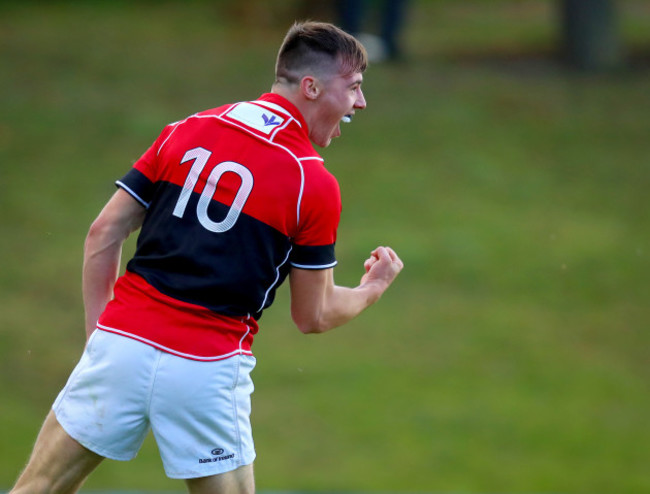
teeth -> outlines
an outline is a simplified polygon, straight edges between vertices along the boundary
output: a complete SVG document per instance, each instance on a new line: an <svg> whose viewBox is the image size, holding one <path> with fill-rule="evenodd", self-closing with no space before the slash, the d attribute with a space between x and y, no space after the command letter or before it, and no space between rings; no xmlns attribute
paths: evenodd
<svg viewBox="0 0 650 494"><path fill-rule="evenodd" d="M347 116L342 117L341 121L345 123L350 123L351 121L351 117L346 115Z"/></svg>

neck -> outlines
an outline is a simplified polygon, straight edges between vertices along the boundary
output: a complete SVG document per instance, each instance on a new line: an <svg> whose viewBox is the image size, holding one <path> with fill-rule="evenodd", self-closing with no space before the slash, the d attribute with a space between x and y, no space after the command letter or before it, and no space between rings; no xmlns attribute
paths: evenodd
<svg viewBox="0 0 650 494"><path fill-rule="evenodd" d="M271 89L271 93L277 94L292 102L296 107L301 108L298 102L299 96L297 88L292 85L286 84L279 82L273 84Z"/></svg>
<svg viewBox="0 0 650 494"><path fill-rule="evenodd" d="M313 108L313 102L303 97L299 86L291 84L285 84L277 81L271 88L271 93L273 93L283 97L293 104L300 112L307 124L308 128L311 128L311 124Z"/></svg>

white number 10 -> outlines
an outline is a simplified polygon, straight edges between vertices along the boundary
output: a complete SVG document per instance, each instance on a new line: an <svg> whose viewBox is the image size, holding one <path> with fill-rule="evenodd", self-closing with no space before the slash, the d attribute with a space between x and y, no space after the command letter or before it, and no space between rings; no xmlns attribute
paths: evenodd
<svg viewBox="0 0 650 494"><path fill-rule="evenodd" d="M197 206L197 216L203 227L210 231L217 233L222 233L232 228L237 220L253 188L253 175L247 168L237 162L225 161L217 165L211 172L207 179L206 184L200 196ZM186 152L180 164L195 160L188 174L173 212L174 217L183 218L188 202L200 175L208 161L212 153L201 147L197 147ZM241 178L241 184L226 216L222 221L214 221L208 217L208 208L216 190L218 183L225 172L233 172Z"/></svg>

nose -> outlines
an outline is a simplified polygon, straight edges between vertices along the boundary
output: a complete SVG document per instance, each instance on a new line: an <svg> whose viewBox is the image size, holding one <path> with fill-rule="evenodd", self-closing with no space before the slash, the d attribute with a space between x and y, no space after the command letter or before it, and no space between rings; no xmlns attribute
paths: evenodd
<svg viewBox="0 0 650 494"><path fill-rule="evenodd" d="M356 100L354 106L355 109L357 109L361 110L366 108L367 104L361 88L357 88L357 95Z"/></svg>

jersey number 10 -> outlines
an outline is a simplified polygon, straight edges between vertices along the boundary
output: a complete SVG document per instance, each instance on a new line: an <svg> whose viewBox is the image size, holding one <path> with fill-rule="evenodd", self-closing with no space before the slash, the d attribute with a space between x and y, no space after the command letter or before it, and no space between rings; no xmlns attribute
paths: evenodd
<svg viewBox="0 0 650 494"><path fill-rule="evenodd" d="M208 176L205 187L201 193L197 206L197 217L202 226L211 232L220 233L226 232L234 226L253 188L253 175L247 168L238 163L230 161L224 161L215 166ZM191 195L198 180L212 153L201 147L197 147L186 152L180 164L195 160L188 174L173 212L174 217L182 218ZM216 190L219 180L225 172L233 172L241 178L241 184L226 216L222 221L214 221L208 217L208 208Z"/></svg>

